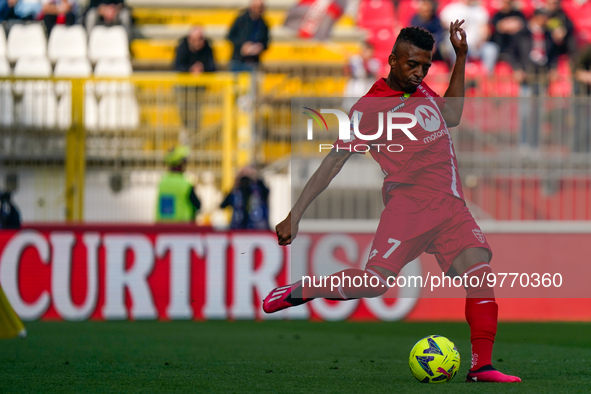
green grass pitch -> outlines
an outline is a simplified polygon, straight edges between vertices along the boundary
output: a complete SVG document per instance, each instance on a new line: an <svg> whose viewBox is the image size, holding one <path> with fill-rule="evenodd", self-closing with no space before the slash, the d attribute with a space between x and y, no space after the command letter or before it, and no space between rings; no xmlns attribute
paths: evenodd
<svg viewBox="0 0 591 394"><path fill-rule="evenodd" d="M0 392L269 392L436 392L590 392L591 382L591 324L562 323L500 324L494 356L496 366L506 372L520 375L524 382L520 384L479 384L463 382L469 363L469 332L466 323L320 323L301 321L231 322L32 322L27 324L29 338L0 341ZM461 369L452 382L445 384L421 384L412 377L407 362L409 351L417 339L430 334L445 335L457 344L462 358Z"/></svg>

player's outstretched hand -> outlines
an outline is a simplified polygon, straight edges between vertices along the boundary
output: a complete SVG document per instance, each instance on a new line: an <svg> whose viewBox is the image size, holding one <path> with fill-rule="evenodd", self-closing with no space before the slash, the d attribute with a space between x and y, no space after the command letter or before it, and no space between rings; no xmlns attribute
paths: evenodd
<svg viewBox="0 0 591 394"><path fill-rule="evenodd" d="M450 40L456 54L456 56L467 56L468 48L465 31L460 26L466 21L462 20L457 20L450 23Z"/></svg>
<svg viewBox="0 0 591 394"><path fill-rule="evenodd" d="M288 216L281 222L276 226L276 230L278 241L280 245L289 245L295 237L298 231L298 223L292 223L291 215L291 211Z"/></svg>

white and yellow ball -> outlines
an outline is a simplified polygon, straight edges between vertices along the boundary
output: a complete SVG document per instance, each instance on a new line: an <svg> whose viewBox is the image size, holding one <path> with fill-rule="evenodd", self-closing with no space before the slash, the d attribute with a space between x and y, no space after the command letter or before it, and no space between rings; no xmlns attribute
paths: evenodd
<svg viewBox="0 0 591 394"><path fill-rule="evenodd" d="M409 366L414 377L419 381L423 383L442 383L450 381L456 374L460 366L460 355L454 343L445 337L437 335L431 335L420 340L414 345L410 353L409 360Z"/></svg>

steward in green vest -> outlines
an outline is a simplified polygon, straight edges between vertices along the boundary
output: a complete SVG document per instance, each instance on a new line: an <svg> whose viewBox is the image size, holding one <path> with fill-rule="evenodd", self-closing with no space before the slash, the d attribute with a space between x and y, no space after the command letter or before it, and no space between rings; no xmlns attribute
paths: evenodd
<svg viewBox="0 0 591 394"><path fill-rule="evenodd" d="M194 223L197 212L200 207L200 202L195 193L193 185L183 174L185 170L189 151L188 147L184 146L178 146L166 155L165 161L169 169L159 182L156 211L156 222L183 223Z"/></svg>

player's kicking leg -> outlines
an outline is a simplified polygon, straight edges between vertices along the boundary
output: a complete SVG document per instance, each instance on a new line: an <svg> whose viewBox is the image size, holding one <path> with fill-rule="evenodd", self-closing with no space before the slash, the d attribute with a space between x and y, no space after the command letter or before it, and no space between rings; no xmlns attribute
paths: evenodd
<svg viewBox="0 0 591 394"><path fill-rule="evenodd" d="M317 298L324 298L336 300L345 300L361 298L370 298L379 296L385 293L388 289L387 282L387 278L394 275L394 273L383 268L369 266L366 270L356 269L347 269L336 273L330 276L323 281L321 286L316 286L309 282L303 283L299 281L289 285L279 287L274 289L267 295L263 301L263 310L267 313L273 313L294 306L298 306ZM353 283L363 283L364 286L354 286Z"/></svg>
<svg viewBox="0 0 591 394"><path fill-rule="evenodd" d="M466 378L466 382L494 382L503 383L522 382L519 377L504 374L494 368L491 361L494 342L497 330L498 309L493 288L488 286L488 282L481 279L487 275L493 273L488 263L489 259L488 250L480 248L470 248L463 252L454 262L452 266L456 272L463 272L467 278L466 283L470 284L470 277L478 277L478 282L475 278L472 282L480 285L466 287L466 297L465 315L471 331L471 367Z"/></svg>

